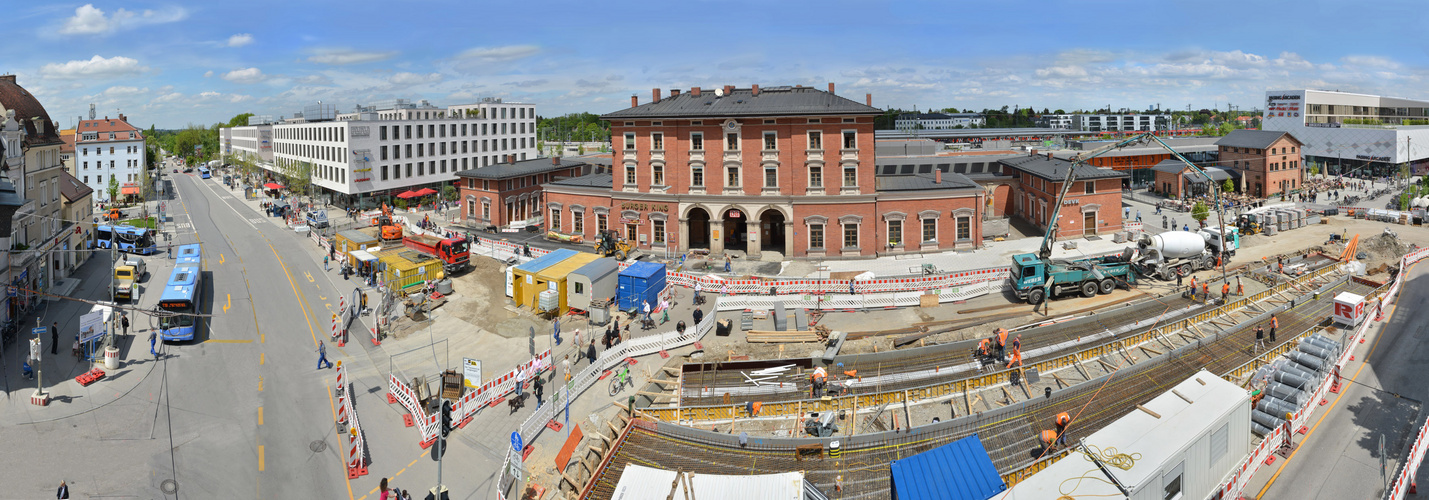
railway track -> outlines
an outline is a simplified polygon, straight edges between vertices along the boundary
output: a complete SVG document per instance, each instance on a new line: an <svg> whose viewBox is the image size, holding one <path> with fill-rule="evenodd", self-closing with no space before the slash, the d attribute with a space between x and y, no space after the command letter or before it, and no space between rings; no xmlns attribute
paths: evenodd
<svg viewBox="0 0 1429 500"><path fill-rule="evenodd" d="M1262 351L1254 348L1253 322L1240 322L1224 328L1206 322L1199 325L1217 333L1191 337L1163 355L1137 362L1127 353L1108 353L1107 357L1123 356L1127 362L1112 364L1104 375L1091 374L1048 398L1039 397L902 432L834 437L845 441L842 459L798 459L793 448L799 444L824 443L828 439L753 439L745 446L738 445L728 435L707 432L664 422L644 424L631 430L606 467L598 471L590 498L608 499L625 463L702 473L725 474L758 474L805 470L806 478L824 491L832 492L837 481L843 485L841 498L889 498L888 463L976 433L999 471L1010 482L1015 482L1017 474L1035 472L1039 467L1036 433L1051 426L1052 417L1063 410L1078 416L1069 430L1074 439L1094 432L1203 368L1233 378L1292 347L1299 336L1318 330L1318 325L1329 315L1333 296L1342 291L1367 295L1376 290L1366 283L1340 278L1315 290L1300 286L1290 291L1259 298L1257 302L1301 299L1279 315L1283 331L1279 344ZM1318 298L1309 298L1312 291L1320 291Z"/></svg>

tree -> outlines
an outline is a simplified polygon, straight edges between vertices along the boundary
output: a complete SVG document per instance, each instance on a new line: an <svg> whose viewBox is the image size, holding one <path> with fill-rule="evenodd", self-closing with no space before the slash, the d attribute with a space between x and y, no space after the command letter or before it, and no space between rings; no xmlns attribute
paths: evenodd
<svg viewBox="0 0 1429 500"><path fill-rule="evenodd" d="M1400 194L1399 201L1400 210L1408 210L1410 201L1410 195L1407 191Z"/></svg>
<svg viewBox="0 0 1429 500"><path fill-rule="evenodd" d="M308 195L308 190L311 185L311 177L313 170L312 164L307 162L284 162L279 170L284 178L285 183L291 192Z"/></svg>
<svg viewBox="0 0 1429 500"><path fill-rule="evenodd" d="M457 188L451 184L447 184L442 186L441 197L442 199L448 201L453 201L457 199Z"/></svg>
<svg viewBox="0 0 1429 500"><path fill-rule="evenodd" d="M1311 164L1308 171L1310 176L1315 176L1319 174L1319 164Z"/></svg>
<svg viewBox="0 0 1429 500"><path fill-rule="evenodd" d="M1209 217L1209 208L1203 201L1197 201L1193 206L1191 212L1192 217L1199 223L1204 224L1204 221Z"/></svg>
<svg viewBox="0 0 1429 500"><path fill-rule="evenodd" d="M252 113L243 113L235 116L226 123L228 128L248 125L248 118L254 115Z"/></svg>
<svg viewBox="0 0 1429 500"><path fill-rule="evenodd" d="M1229 193L1234 192L1235 188L1235 184L1233 180L1228 178L1224 182L1222 186L1223 193Z"/></svg>
<svg viewBox="0 0 1429 500"><path fill-rule="evenodd" d="M110 203L116 203L118 199L120 187L117 176L111 175L109 179L108 185L106 190L109 196Z"/></svg>

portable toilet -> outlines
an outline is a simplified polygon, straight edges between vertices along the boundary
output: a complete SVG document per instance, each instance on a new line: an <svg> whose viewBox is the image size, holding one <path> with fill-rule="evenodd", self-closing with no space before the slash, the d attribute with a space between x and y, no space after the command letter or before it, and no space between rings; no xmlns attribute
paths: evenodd
<svg viewBox="0 0 1429 500"><path fill-rule="evenodd" d="M659 295L664 289L666 285L666 267L662 264L641 261L630 265L618 275L618 308L625 311L640 310L644 302L650 302L653 311L659 300Z"/></svg>
<svg viewBox="0 0 1429 500"><path fill-rule="evenodd" d="M618 276L619 269L618 262L609 257L597 259L571 272L567 279L566 308L584 311L589 311L594 300L606 298L615 299L618 288Z"/></svg>
<svg viewBox="0 0 1429 500"><path fill-rule="evenodd" d="M559 314L567 313L567 281L570 273L602 257L595 254L582 252L549 267L535 274L535 280L546 282L547 290L554 292L556 296L556 305ZM549 310L549 308L541 307L540 310Z"/></svg>
<svg viewBox="0 0 1429 500"><path fill-rule="evenodd" d="M517 306L527 305L533 307L537 306L537 294L541 291L548 289L546 282L537 279L536 274L555 264L575 256L579 252L569 249L560 249L517 266L512 270L513 298Z"/></svg>

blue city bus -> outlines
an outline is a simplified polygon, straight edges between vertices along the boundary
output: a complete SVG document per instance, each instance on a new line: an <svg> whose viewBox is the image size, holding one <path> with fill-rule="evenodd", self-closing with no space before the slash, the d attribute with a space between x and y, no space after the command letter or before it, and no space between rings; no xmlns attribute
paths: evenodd
<svg viewBox="0 0 1429 500"><path fill-rule="evenodd" d="M207 179L211 177L211 173L209 167L200 167L199 170L200 177L203 179Z"/></svg>
<svg viewBox="0 0 1429 500"><path fill-rule="evenodd" d="M155 241L155 232L151 229L124 225L112 227L112 243L117 246L119 251L144 255L150 255L157 252L157 247Z"/></svg>
<svg viewBox="0 0 1429 500"><path fill-rule="evenodd" d="M160 297L158 306L160 310L176 314L172 316L160 316L159 321L159 336L162 341L188 341L193 339L196 328L202 295L202 274L201 267L195 264L178 264L173 271Z"/></svg>
<svg viewBox="0 0 1429 500"><path fill-rule="evenodd" d="M202 269L202 263L201 248L200 244L193 244L179 245L176 260L177 265L191 264Z"/></svg>
<svg viewBox="0 0 1429 500"><path fill-rule="evenodd" d="M109 225L98 225L95 230L95 247L102 249L110 249L112 245L113 231L113 227Z"/></svg>

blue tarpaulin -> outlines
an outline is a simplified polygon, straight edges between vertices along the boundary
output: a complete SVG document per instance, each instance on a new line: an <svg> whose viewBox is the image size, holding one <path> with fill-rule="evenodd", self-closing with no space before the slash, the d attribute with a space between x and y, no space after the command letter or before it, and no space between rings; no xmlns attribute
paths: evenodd
<svg viewBox="0 0 1429 500"><path fill-rule="evenodd" d="M985 500L1007 489L979 438L975 434L968 437L910 457L892 462L891 469L893 497L897 500Z"/></svg>

